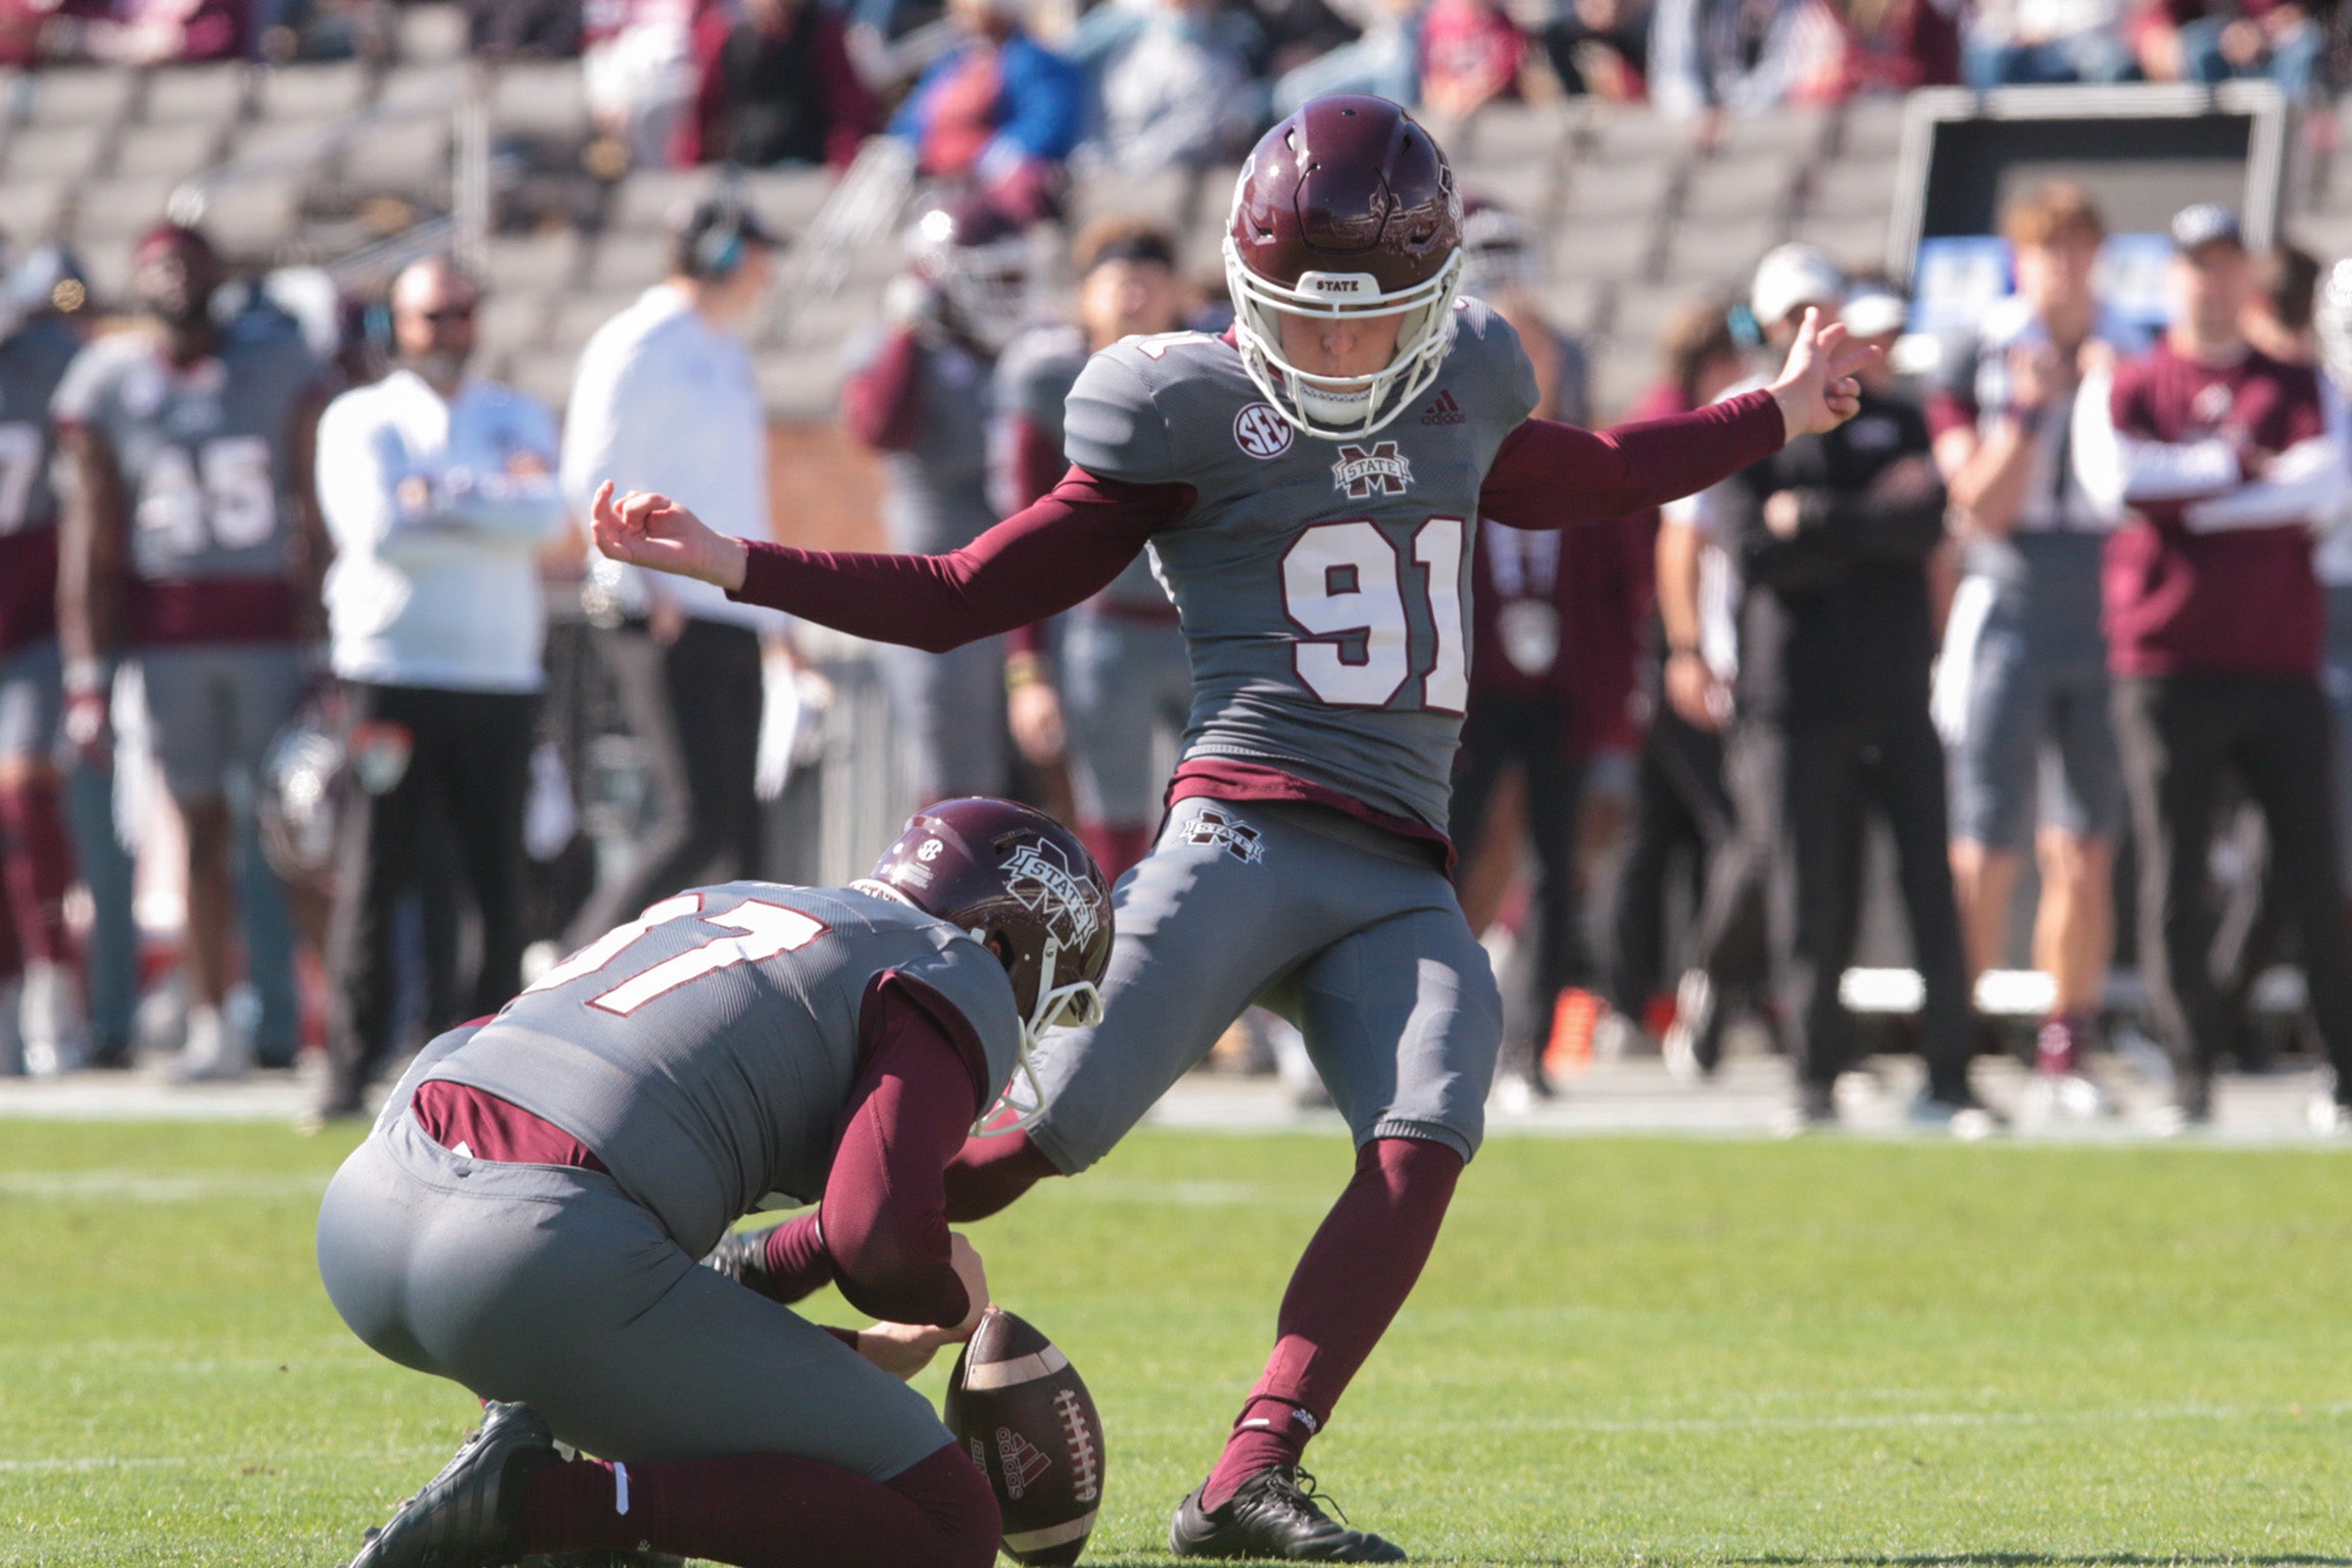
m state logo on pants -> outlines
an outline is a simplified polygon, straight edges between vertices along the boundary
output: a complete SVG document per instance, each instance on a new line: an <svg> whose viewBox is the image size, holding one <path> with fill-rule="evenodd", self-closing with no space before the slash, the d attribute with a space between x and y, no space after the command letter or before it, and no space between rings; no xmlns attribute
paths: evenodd
<svg viewBox="0 0 2352 1568"><path fill-rule="evenodd" d="M1365 499L1376 493L1403 495L1411 483L1410 461L1402 456L1396 441L1380 441L1368 450L1354 444L1341 445L1338 461L1334 465L1335 488L1351 499Z"/></svg>

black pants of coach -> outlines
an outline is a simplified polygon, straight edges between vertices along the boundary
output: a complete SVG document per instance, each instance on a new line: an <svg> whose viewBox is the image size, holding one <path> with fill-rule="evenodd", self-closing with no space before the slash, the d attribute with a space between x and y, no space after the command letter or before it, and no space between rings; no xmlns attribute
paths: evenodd
<svg viewBox="0 0 2352 1568"><path fill-rule="evenodd" d="M352 683L346 688L352 725L354 791L339 834L336 904L329 925L326 961L332 996L327 1106L340 1112L356 1109L365 1086L391 1049L395 1012L394 919L404 896L417 885L428 836L439 835L454 854L459 884L469 894L480 927L480 963L471 986L433 1000L433 1007L450 1015L425 1018L427 1036L504 1005L520 987L523 821L538 696ZM452 881L434 877L428 885L448 898ZM427 920L449 919L454 911L435 910Z"/></svg>
<svg viewBox="0 0 2352 1568"><path fill-rule="evenodd" d="M2226 1025L2210 967L2216 918L2207 872L2225 775L2234 773L2263 814L2271 843L2273 887L2282 915L2298 936L2310 1005L2336 1074L2339 1101L2352 1094L2352 933L2339 881L2328 710L2317 680L2220 672L2118 680L2112 702L2140 868L2140 960L2156 1031L2183 1079L2183 1100L2201 1100Z"/></svg>
<svg viewBox="0 0 2352 1568"><path fill-rule="evenodd" d="M1717 986L1753 997L1767 974L1760 874L1740 864L1744 849L1724 772L1724 747L1720 734L1696 728L1660 702L1641 752L1625 851L1618 871L1610 927L1613 933L1609 982L1613 1006L1639 1018L1651 997L1671 987L1667 923L1670 892L1679 867L1688 864L1693 888L1685 962L1705 969ZM1709 904L1718 868L1723 868L1725 885L1720 908Z"/></svg>
<svg viewBox="0 0 2352 1568"><path fill-rule="evenodd" d="M1536 875L1530 910L1535 962L1526 966L1531 984L1524 1016L1515 1020L1506 1004L1506 1031L1511 1038L1541 1042L1549 1037L1556 999L1565 988L1585 982L1589 968L1581 926L1577 850L1584 768L1566 750L1567 710L1556 696L1473 697L1466 715L1455 762L1450 823L1462 856L1474 856L1486 829L1495 789L1510 766L1517 763L1523 778L1527 831L1536 855Z"/></svg>
<svg viewBox="0 0 2352 1568"><path fill-rule="evenodd" d="M604 649L624 717L646 753L655 816L641 838L639 858L630 873L599 887L572 927L573 947L592 939L679 889L760 874L762 860L761 814L755 786L762 701L761 646L759 634L746 627L710 619L689 619L675 642L663 647L638 622L604 634Z"/></svg>
<svg viewBox="0 0 2352 1568"><path fill-rule="evenodd" d="M1869 724L1843 718L1741 723L1729 744L1729 769L1744 834L1768 847L1767 926L1800 1085L1825 1090L1854 1058L1854 1025L1838 992L1858 937L1866 821L1874 811L1888 824L1916 967L1925 983L1919 1041L1934 1095L1964 1100L1973 1046L1972 1002L1948 855L1945 755L1924 708Z"/></svg>

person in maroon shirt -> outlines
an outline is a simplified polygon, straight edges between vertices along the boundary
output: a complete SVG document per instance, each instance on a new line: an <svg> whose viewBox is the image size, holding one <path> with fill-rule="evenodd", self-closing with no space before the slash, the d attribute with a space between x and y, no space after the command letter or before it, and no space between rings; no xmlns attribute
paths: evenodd
<svg viewBox="0 0 2352 1568"><path fill-rule="evenodd" d="M2277 362L2248 345L2241 324L2254 273L2233 214L2197 205L2173 220L2172 321L2156 350L2087 381L2076 409L2075 461L2082 487L2121 520L2105 554L2103 592L2118 737L2141 873L2139 944L2154 1024L2177 1069L2175 1122L2194 1125L2211 1119L2214 1048L2223 1033L2208 964L2214 920L2204 872L2224 775L2235 774L2264 814L2272 839L2279 904L2298 933L2311 1007L2336 1074L2334 1102L2320 1107L2329 1127L2352 1125L2352 951L2337 863L2328 711L2321 688L2322 592L2313 567L2313 532L2334 516L2346 484L2343 450L2328 427L2316 371Z"/></svg>

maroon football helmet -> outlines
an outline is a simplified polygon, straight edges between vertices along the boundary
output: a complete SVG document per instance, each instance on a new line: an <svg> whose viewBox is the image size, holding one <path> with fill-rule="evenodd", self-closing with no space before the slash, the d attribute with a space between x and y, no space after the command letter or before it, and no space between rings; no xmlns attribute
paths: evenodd
<svg viewBox="0 0 2352 1568"><path fill-rule="evenodd" d="M990 354L1000 353L1025 323L1030 304L1031 254L1021 227L999 207L979 196L967 196L924 212L906 234L906 247L910 270L936 288L956 326Z"/></svg>
<svg viewBox="0 0 2352 1568"><path fill-rule="evenodd" d="M1250 378L1282 416L1305 433L1330 439L1354 438L1376 431L1405 410L1435 379L1452 340L1454 300L1461 272L1462 207L1450 168L1433 137L1401 108L1377 96L1334 95L1312 100L1268 131L1252 152L1238 181L1224 253L1238 346ZM1372 374L1344 377L1305 374L1282 355L1279 316L1284 313L1310 317L1401 316L1396 349L1389 365Z"/></svg>
<svg viewBox="0 0 2352 1568"><path fill-rule="evenodd" d="M1079 839L1048 815L1016 803L977 796L944 802L917 812L858 890L906 902L967 932L1005 964L1022 1020L1021 1041L1013 1081L973 1126L976 1135L991 1136L1020 1130L1043 1108L1029 1056L1042 1030L1057 1024L1085 1025L1099 1021L1102 1004L1097 986L1108 961L1114 930L1109 881Z"/></svg>

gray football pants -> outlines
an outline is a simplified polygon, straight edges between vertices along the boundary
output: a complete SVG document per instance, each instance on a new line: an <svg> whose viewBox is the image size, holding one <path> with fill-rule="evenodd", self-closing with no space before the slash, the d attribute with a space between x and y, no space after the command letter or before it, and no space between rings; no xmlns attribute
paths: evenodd
<svg viewBox="0 0 2352 1568"><path fill-rule="evenodd" d="M1029 1136L1063 1174L1075 1174L1099 1160L1255 1001L1298 1026L1317 1069L1359 1147L1376 1138L1419 1138L1446 1145L1467 1160L1478 1149L1502 1028L1499 996L1485 953L1471 934L1447 877L1396 838L1325 808L1191 798L1173 808L1152 853L1117 885L1117 937L1102 987L1105 1005L1100 1026L1053 1032L1041 1045L1035 1064L1048 1107Z"/></svg>
<svg viewBox="0 0 2352 1568"><path fill-rule="evenodd" d="M755 1454L802 1455L885 1482L954 1441L925 1398L795 1312L702 1266L604 1172L469 1159L433 1143L407 1110L420 1074L472 1032L440 1036L409 1071L368 1139L340 1168L322 1202L318 1238L318 1269L337 1311L363 1342L397 1363L457 1382L484 1398L529 1402L566 1443L601 1457L638 1463Z"/></svg>

